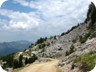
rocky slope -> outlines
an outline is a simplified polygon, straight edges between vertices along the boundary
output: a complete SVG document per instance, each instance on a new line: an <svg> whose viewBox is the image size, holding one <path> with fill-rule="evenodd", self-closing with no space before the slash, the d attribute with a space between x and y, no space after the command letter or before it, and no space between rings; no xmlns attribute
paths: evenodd
<svg viewBox="0 0 96 72"><path fill-rule="evenodd" d="M86 28L85 33L87 29L88 30L93 30L89 37L88 38L85 43L81 44L83 43L80 44L79 42L74 43L75 47L76 47L76 51L75 51L71 54L68 56L64 58L59 62L58 66L61 68L62 72L86 72L90 71L94 66L95 68L96 60L96 30L95 32L96 28L95 26L96 24L96 20L93 19L96 19L95 15L96 17L96 9L94 4L92 2L89 7L89 10L87 16L86 22L85 25L86 23ZM91 62L93 61L94 63ZM95 10L95 14L94 12ZM93 64L93 66L91 65Z"/></svg>
<svg viewBox="0 0 96 72"><path fill-rule="evenodd" d="M46 62L51 60L46 60L46 58L53 58L53 59L58 59L59 61L57 65L58 68L60 68L62 70L62 72L86 72L93 68L96 63L95 62L96 62L96 45L95 45L96 44L96 8L95 5L92 3L89 5L89 9L87 14L87 17L86 20L84 21L85 22L71 28L73 28L67 31L66 33L63 33L61 35L58 35L58 36L53 36L49 38L41 38L39 40L37 40L37 42L35 44L30 45L30 48L29 48L25 50L23 52L19 52L13 55L12 55L13 63L14 63L14 60L17 60L17 61L15 61L15 64L17 64L18 63L18 65L17 66L15 66L15 68L19 68L17 66L19 65L19 67L22 67L22 66L24 67L24 66L26 66L27 64L34 63L35 60L36 62L42 62L43 61L43 62ZM3 60L4 61L4 58L1 58L1 60ZM21 66L19 64L21 63L22 64ZM14 68L14 66L13 66L14 64L11 67L13 67ZM92 61L90 62L90 60ZM44 58L44 59L41 59ZM30 62L30 61L32 61ZM10 57L10 56L9 56ZM6 60L5 61L6 61ZM8 62L8 61L7 61ZM91 62L92 62L92 63ZM89 64L90 63L90 64Z"/></svg>

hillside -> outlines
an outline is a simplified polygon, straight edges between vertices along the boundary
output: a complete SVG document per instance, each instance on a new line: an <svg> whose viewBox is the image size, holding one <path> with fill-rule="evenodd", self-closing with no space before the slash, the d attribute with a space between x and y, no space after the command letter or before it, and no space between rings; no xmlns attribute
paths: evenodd
<svg viewBox="0 0 96 72"><path fill-rule="evenodd" d="M28 49L24 50L23 52L19 52L8 56L6 57L1 57L2 64L4 68L10 67L13 68L13 72L22 72L26 71L27 72L31 72L32 69L35 72L43 72L43 69L45 72L45 69L49 71L47 72L51 72L52 70L51 68L53 68L53 71L54 72L86 72L92 70L96 63L96 30L96 8L94 4L92 3L91 3L88 10L87 17L83 23L78 24L78 25L73 27L69 30L67 32L63 33L60 35L53 36L49 38L42 38L38 39L36 43L35 44L31 44ZM49 58L55 59L60 61L58 62L56 62L55 68L54 67L55 60L51 61ZM10 63L8 59L11 59L9 58L13 59L13 62ZM54 71L54 69L56 69L61 70L59 71ZM5 67L3 61L7 62L6 64L5 62ZM41 65L40 66L40 67L37 66ZM41 71L38 71L39 70Z"/></svg>

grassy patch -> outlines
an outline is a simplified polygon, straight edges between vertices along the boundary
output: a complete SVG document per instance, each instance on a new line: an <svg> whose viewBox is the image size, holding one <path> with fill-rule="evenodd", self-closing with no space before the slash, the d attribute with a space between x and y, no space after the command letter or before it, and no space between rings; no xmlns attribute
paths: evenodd
<svg viewBox="0 0 96 72"><path fill-rule="evenodd" d="M80 69L81 69L86 72L87 71L89 71L93 69L96 63L96 55L95 55L92 53L88 53L83 55L79 57L77 57L74 61L74 63L79 63L80 67L79 65Z"/></svg>

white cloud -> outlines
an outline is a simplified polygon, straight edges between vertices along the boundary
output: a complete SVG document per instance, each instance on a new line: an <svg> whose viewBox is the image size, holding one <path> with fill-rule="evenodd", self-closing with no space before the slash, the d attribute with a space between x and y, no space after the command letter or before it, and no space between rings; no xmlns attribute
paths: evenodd
<svg viewBox="0 0 96 72"><path fill-rule="evenodd" d="M25 7L25 12L29 9L33 11L31 12L28 11L29 13L20 12L19 10L18 11L16 10L16 11L12 11L15 10L15 9L12 10L8 10L8 9L2 9L2 8L0 8L0 15L10 18L8 20L6 19L4 20L4 19L0 19L0 35L2 36L0 37L1 39L0 40L3 40L4 41L5 38L5 41L8 40L9 42L11 40L29 39L28 40L31 40L32 39L33 40L33 39L35 40L40 37L39 37L50 36L51 35L60 34L61 32L63 32L71 28L69 28L81 22L83 22L85 18L87 13L88 6L90 2L89 0L11 0L14 1L13 3L17 3L17 4L14 4L20 6L20 9L22 9L22 11L24 11L24 7ZM11 9L13 8L19 9L19 8L13 7ZM5 30L5 29L9 29L9 30ZM22 6L24 6L23 9ZM17 30L14 32L14 30ZM19 3L20 5L18 5ZM7 5L5 5L7 7ZM27 7L25 7L26 5ZM28 8L27 10L26 8ZM2 18L1 16L0 18ZM1 28L3 28L2 30ZM19 31L17 31L18 29ZM23 32L22 30L24 30ZM7 2L6 3L7 4ZM7 34L7 36L6 35Z"/></svg>
<svg viewBox="0 0 96 72"><path fill-rule="evenodd" d="M12 10L1 9L0 11L0 15L6 16L10 18L10 21L6 24L3 25L3 28L10 29L21 29L19 30L25 29L26 30L34 28L39 26L39 20L40 22L39 18L35 15L36 14L31 12L29 13L23 13L11 11Z"/></svg>
<svg viewBox="0 0 96 72"><path fill-rule="evenodd" d="M38 11L40 11L43 15L47 17L51 17L61 15L63 15L69 12L71 13L71 11L74 12L76 10L80 10L78 9L83 8L84 5L84 9L89 3L89 0L84 0L86 1L82 0L71 0L73 1L67 0L33 0L29 2L27 2L27 0L15 0L15 2L20 3L22 5L24 5L25 7L24 3L25 5L25 2L29 4L26 5L27 6L29 7L38 9ZM82 2L82 6L81 4Z"/></svg>
<svg viewBox="0 0 96 72"><path fill-rule="evenodd" d="M74 25L76 25L78 23L83 22L85 17L86 17L86 13L87 13L88 6L90 2L89 0L71 0L73 1L69 0L33 0L29 2L27 6L31 8L36 8L42 16L45 21L46 22L41 23L43 24L42 27L39 29L43 30L41 29L45 27L43 27L44 25L49 32L51 32L53 30L55 30L56 32L54 33L57 33L57 30L56 28L60 27L58 28L64 27L65 30L73 26ZM17 1L19 0L16 0L18 4L19 2L20 4L26 6L20 2ZM58 34L60 31L60 29L58 29ZM50 27L50 31L49 30L49 25ZM27 0L25 0L26 2L27 4ZM68 28L65 28L66 27Z"/></svg>
<svg viewBox="0 0 96 72"><path fill-rule="evenodd" d="M29 2L28 2L25 0L14 0L15 3L19 3L24 6L28 6Z"/></svg>
<svg viewBox="0 0 96 72"><path fill-rule="evenodd" d="M56 32L53 33L56 33L57 31L56 28L64 27L65 30L65 27L70 28L72 26L77 24L78 23L82 22L86 16L87 11L89 3L91 2L87 0L71 0L73 1L69 0L29 0L31 1L25 0L14 0L14 3L18 3L24 6L27 6L31 8L37 9L37 11L33 12L26 13L22 13L18 11L19 12L13 12L15 11L1 9L0 12L0 14L6 16L10 18L10 20L8 24L4 25L5 28L10 29L18 29L22 30L26 29L24 30L32 29L37 27L42 30L44 31L44 29L47 29L48 30L50 26L50 31L54 30L55 32L56 30ZM58 29L58 34L61 31L59 30L63 31L60 29ZM42 19L44 20L42 23Z"/></svg>

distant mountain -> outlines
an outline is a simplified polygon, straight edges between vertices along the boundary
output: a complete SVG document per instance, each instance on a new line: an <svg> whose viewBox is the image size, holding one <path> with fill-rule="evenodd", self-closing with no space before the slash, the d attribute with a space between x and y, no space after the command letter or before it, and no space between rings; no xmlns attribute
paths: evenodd
<svg viewBox="0 0 96 72"><path fill-rule="evenodd" d="M32 43L24 40L20 40L22 41L18 41L6 42L0 43L0 56L5 55L12 53L21 51L25 49L25 48L29 48L27 47Z"/></svg>

